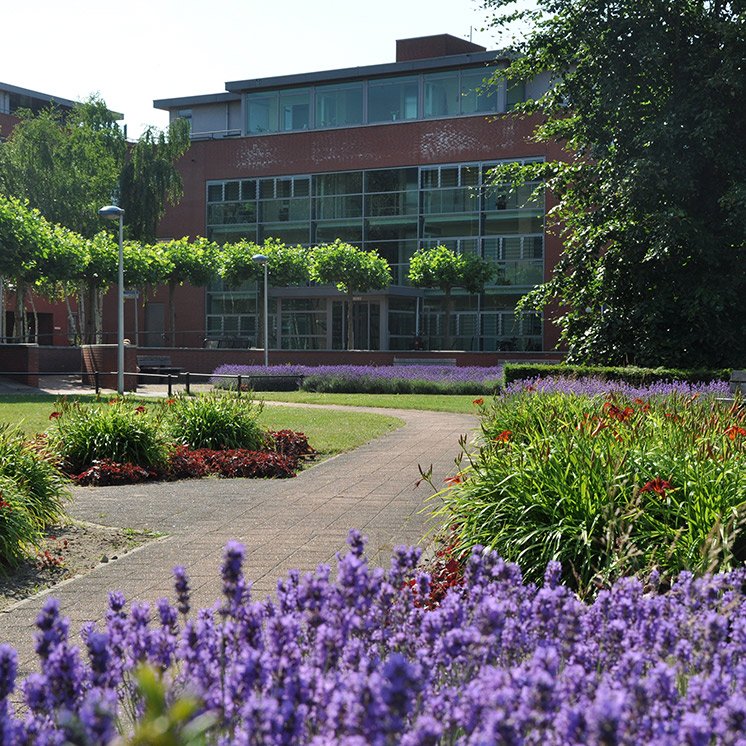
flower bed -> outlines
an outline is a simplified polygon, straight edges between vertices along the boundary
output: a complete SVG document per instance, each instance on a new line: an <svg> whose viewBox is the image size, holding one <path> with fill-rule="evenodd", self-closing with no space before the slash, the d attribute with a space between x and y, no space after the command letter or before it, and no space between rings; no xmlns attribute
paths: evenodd
<svg viewBox="0 0 746 746"><path fill-rule="evenodd" d="M660 593L655 575L647 583L623 578L588 606L560 583L557 563L547 566L542 588L524 582L518 567L475 548L467 563L464 586L450 590L432 611L417 603L409 578L420 594L428 594L429 576L414 572L420 551L397 549L388 571L368 567L359 533L350 533L350 552L340 560L335 580L327 566L305 575L293 571L278 585L277 600L255 601L242 571L243 548L229 543L222 568L223 600L210 610L190 611L188 576L176 569L176 606L162 599L152 611L145 603L127 607L121 593L111 593L105 629L85 628L83 654L68 638L68 626L54 600L47 601L37 622L36 645L41 672L16 682L17 655L10 647L0 644L0 731L3 743L110 743L129 713L135 713L133 742L146 743L157 727L170 733L172 743L188 743L188 734L203 733L211 742L230 744L494 744L741 744L746 716L742 677L746 663L746 574L743 570L697 579L685 572L666 593ZM10 702L20 695L19 711Z"/></svg>
<svg viewBox="0 0 746 746"><path fill-rule="evenodd" d="M235 388L238 381L234 378L222 378L221 376L241 376L247 378L247 387L257 390L272 390L272 377L303 376L302 390L330 393L417 393L476 394L495 393L502 378L502 367L467 367L427 365L387 366L303 366L299 365L263 366L224 365L216 369L210 381L214 386L221 388Z"/></svg>
<svg viewBox="0 0 746 746"><path fill-rule="evenodd" d="M732 569L746 561L746 536L744 498L746 491L746 410L697 394L687 397L656 384L644 391L645 398L533 392L510 393L481 408L483 420L479 451L440 494L448 526L456 524L461 553L478 544L492 547L507 559L518 562L529 579L538 581L548 561L559 558L563 564L566 581L583 593L592 593L615 578L658 568L667 579L685 569L698 573Z"/></svg>

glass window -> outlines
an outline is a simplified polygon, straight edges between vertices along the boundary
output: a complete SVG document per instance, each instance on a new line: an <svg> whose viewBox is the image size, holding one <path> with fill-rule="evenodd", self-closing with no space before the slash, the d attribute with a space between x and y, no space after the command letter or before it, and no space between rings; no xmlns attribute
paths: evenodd
<svg viewBox="0 0 746 746"><path fill-rule="evenodd" d="M314 194L318 196L324 195L341 194L358 194L362 192L362 172L344 172L314 175L313 180L313 186Z"/></svg>
<svg viewBox="0 0 746 746"><path fill-rule="evenodd" d="M309 118L310 110L310 89L291 89L279 91L280 131L288 131L309 129L310 123Z"/></svg>
<svg viewBox="0 0 746 746"><path fill-rule="evenodd" d="M460 96L459 77L458 71L447 73L424 75L424 117L452 116L460 114L459 100Z"/></svg>
<svg viewBox="0 0 746 746"><path fill-rule="evenodd" d="M340 127L361 124L363 120L363 86L361 82L341 85L321 86L316 88L315 96L316 104L316 112L315 127L320 128Z"/></svg>
<svg viewBox="0 0 746 746"><path fill-rule="evenodd" d="M368 171L365 175L366 192L396 192L417 189L418 175L417 168L407 168L403 169L392 169Z"/></svg>
<svg viewBox="0 0 746 746"><path fill-rule="evenodd" d="M243 180L241 183L241 199L246 200L252 200L256 199L256 180Z"/></svg>
<svg viewBox="0 0 746 746"><path fill-rule="evenodd" d="M232 181L224 183L224 197L225 201L235 201L239 200L240 196L240 183L237 181Z"/></svg>
<svg viewBox="0 0 746 746"><path fill-rule="evenodd" d="M222 182L217 184L208 184L207 198L208 202L219 202L223 200L223 186Z"/></svg>
<svg viewBox="0 0 746 746"><path fill-rule="evenodd" d="M418 114L418 79L415 77L371 80L368 85L368 122L373 123L416 119Z"/></svg>
<svg viewBox="0 0 746 746"><path fill-rule="evenodd" d="M521 80L515 81L507 81L506 98L506 107L507 111L511 111L519 103L525 101L525 81Z"/></svg>
<svg viewBox="0 0 746 746"><path fill-rule="evenodd" d="M487 113L497 111L497 87L484 83L494 74L496 67L462 71L461 80L461 114Z"/></svg>
<svg viewBox="0 0 746 746"><path fill-rule="evenodd" d="M251 94L247 95L248 123L248 132L251 134L258 134L278 132L278 94L275 92Z"/></svg>

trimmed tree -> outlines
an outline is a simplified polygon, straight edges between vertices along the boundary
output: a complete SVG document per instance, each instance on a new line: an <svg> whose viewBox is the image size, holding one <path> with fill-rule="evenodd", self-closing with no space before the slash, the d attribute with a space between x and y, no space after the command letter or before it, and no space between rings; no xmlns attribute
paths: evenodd
<svg viewBox="0 0 746 746"><path fill-rule="evenodd" d="M494 274L494 267L479 256L472 254L458 254L445 246L440 245L430 249L420 249L411 257L408 277L413 287L439 289L444 293L445 314L444 325L444 347L450 350L452 342L450 329L453 310L453 302L452 289L461 288L473 294L482 292L485 285Z"/></svg>
<svg viewBox="0 0 746 746"><path fill-rule="evenodd" d="M198 287L207 285L213 277L219 275L215 263L218 250L217 245L199 236L193 241L184 238L154 245L155 249L162 254L168 293L168 332L171 346L175 346L175 307L174 298L177 285L182 285L187 282L194 286Z"/></svg>
<svg viewBox="0 0 746 746"><path fill-rule="evenodd" d="M322 285L335 285L340 292L345 293L347 300L347 350L354 349L353 294L386 288L391 283L391 272L388 262L375 251L365 251L337 239L334 243L319 246L313 249L310 274L312 280Z"/></svg>

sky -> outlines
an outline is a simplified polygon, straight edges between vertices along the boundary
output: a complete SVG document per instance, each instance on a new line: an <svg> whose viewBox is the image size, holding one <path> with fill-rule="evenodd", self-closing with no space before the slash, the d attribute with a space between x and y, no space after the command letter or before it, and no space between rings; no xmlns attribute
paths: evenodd
<svg viewBox="0 0 746 746"><path fill-rule="evenodd" d="M131 0L114 4L96 0L4 0L0 15L3 31L0 46L0 82L78 101L97 92L112 110L123 113L129 139L136 139L146 125L167 126L168 113L153 108L153 100L222 92L226 81L231 81L391 62L395 61L395 40L444 33L474 41L490 50L499 48L494 32L484 29L488 17L480 0L237 0Z"/></svg>

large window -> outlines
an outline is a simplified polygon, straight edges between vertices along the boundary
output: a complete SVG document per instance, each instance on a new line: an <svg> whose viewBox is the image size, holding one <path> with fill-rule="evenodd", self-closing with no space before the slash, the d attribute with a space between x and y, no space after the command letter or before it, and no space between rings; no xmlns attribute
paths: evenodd
<svg viewBox="0 0 746 746"><path fill-rule="evenodd" d="M418 78L411 77L368 81L368 123L374 123L417 119L418 115Z"/></svg>
<svg viewBox="0 0 746 746"><path fill-rule="evenodd" d="M323 129L441 117L468 116L509 111L526 98L524 81L502 81L496 84L488 83L497 68L480 66L466 69L362 80L297 88L271 90L245 94L247 118L246 127L247 134L256 135L312 129Z"/></svg>
<svg viewBox="0 0 746 746"><path fill-rule="evenodd" d="M315 128L330 128L363 124L363 82L338 85L320 86L315 89L316 110Z"/></svg>
<svg viewBox="0 0 746 746"><path fill-rule="evenodd" d="M544 197L532 183L515 191L491 183L493 163L464 163L207 182L207 235L218 242L277 238L288 244L309 246L332 242L338 238L367 250L376 249L391 266L394 286L406 286L410 258L416 250L443 244L458 252L478 254L494 265L495 274L482 295L470 295L461 291L449 335L464 349L503 350L541 350L541 316L516 314L514 308L518 298L544 279ZM341 307L333 313L323 299L281 298L278 324L283 348L322 349L336 335L335 324L342 324ZM211 336L252 336L256 323L253 290L233 291L223 289L211 291L208 322ZM435 350L445 340L443 297L439 290L426 290L422 331L426 345ZM412 340L412 308L406 303L400 308L390 307L388 320L389 344L404 349ZM376 325L377 307L370 306L364 313L355 323ZM368 343L379 344L373 336Z"/></svg>

